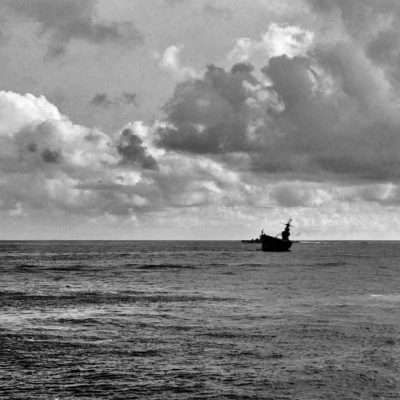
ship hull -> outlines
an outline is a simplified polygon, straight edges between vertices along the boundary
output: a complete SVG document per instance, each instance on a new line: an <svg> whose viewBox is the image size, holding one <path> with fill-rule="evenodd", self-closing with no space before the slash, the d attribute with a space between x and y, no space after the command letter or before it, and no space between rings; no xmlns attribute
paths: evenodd
<svg viewBox="0 0 400 400"><path fill-rule="evenodd" d="M288 240L284 240L274 237L267 235L263 235L261 239L262 249L262 251L271 252L283 252L290 251L291 245L292 245L292 241Z"/></svg>

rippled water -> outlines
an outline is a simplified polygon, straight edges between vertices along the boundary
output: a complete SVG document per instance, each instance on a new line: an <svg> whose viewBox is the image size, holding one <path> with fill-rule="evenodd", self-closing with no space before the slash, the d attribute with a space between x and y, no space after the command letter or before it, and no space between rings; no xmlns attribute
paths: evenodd
<svg viewBox="0 0 400 400"><path fill-rule="evenodd" d="M290 253L275 254L258 251L257 246L231 242L0 242L0 399L297 399L308 400L331 399L400 399L400 242L343 242L297 243Z"/></svg>

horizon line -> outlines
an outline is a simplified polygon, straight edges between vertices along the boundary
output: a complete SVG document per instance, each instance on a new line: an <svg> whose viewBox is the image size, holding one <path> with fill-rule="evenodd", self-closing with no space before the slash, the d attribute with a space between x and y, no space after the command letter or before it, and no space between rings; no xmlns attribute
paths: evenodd
<svg viewBox="0 0 400 400"><path fill-rule="evenodd" d="M147 242L240 242L244 239L0 239L0 243L3 242L86 242ZM398 239L301 239L291 240L295 244L311 242L400 242L400 238ZM243 243L248 245L255 244L260 244L258 243Z"/></svg>

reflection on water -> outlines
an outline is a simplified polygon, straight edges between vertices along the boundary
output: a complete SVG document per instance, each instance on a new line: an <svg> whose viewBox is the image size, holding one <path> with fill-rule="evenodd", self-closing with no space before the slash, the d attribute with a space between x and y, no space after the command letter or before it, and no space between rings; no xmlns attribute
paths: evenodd
<svg viewBox="0 0 400 400"><path fill-rule="evenodd" d="M400 243L339 242L299 243L290 254L276 254L257 251L257 246L231 242L0 242L0 399L7 399L208 399L400 399L400 273L399 269Z"/></svg>

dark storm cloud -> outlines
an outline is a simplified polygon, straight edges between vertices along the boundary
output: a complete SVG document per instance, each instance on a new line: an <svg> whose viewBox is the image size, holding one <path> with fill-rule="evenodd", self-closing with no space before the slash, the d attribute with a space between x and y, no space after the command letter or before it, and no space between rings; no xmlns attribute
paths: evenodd
<svg viewBox="0 0 400 400"><path fill-rule="evenodd" d="M5 0L1 6L12 10L17 14L21 16L32 20L40 24L40 34L47 34L50 40L49 49L49 55L54 56L58 56L64 54L70 41L74 39L84 40L90 43L99 44L107 42L120 43L125 44L141 42L143 39L141 34L131 22L102 22L96 21L96 0L87 0L83 1L79 0L37 0L33 1L19 0Z"/></svg>
<svg viewBox="0 0 400 400"><path fill-rule="evenodd" d="M122 131L118 144L117 142L117 149L119 153L122 157L122 165L137 165L145 169L156 170L158 169L158 165L156 160L149 154L141 139L130 129L127 128Z"/></svg>
<svg viewBox="0 0 400 400"><path fill-rule="evenodd" d="M91 100L90 102L91 106L108 108L112 106L133 105L137 106L137 97L136 93L124 92L118 97L114 98L110 98L108 94L104 93L97 93Z"/></svg>

